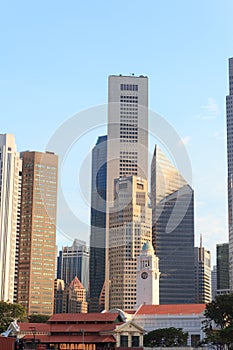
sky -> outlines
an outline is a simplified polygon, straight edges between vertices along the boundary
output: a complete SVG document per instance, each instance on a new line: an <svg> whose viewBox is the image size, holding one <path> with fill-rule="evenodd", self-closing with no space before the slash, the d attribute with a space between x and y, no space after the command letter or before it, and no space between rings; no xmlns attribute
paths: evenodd
<svg viewBox="0 0 233 350"><path fill-rule="evenodd" d="M65 215L58 218L58 245L70 244L74 236L88 241L89 203L88 188L90 181L90 152L96 141L98 135L106 134L106 116L101 114L101 107L107 103L107 79L109 74L143 74L149 76L149 107L164 118L176 131L185 144L192 167L192 186L195 192L195 240L198 245L201 233L203 237L203 245L212 252L214 265L216 244L228 241L227 224L227 198L225 97L228 93L228 58L233 56L233 24L232 20L233 4L232 0L212 0L200 1L173 0L83 1L23 1L2 1L0 9L0 116L1 124L0 133L11 133L15 135L18 151L33 150L44 151L57 130L62 130L71 117L77 114L77 138L71 143L66 145L65 156L60 176L65 197L74 215L78 215L87 226L77 225L69 228L73 233L65 232L59 228ZM90 109L93 126L87 123L85 111ZM59 140L62 146L64 136L61 132ZM154 144L150 141L151 153Z"/></svg>

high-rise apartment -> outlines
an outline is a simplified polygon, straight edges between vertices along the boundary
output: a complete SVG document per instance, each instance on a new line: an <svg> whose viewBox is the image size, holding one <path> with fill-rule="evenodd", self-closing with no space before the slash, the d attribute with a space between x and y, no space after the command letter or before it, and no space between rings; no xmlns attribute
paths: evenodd
<svg viewBox="0 0 233 350"><path fill-rule="evenodd" d="M228 243L225 243L221 244L217 244L216 247L216 253L217 273L217 293L220 294L229 292L229 245Z"/></svg>
<svg viewBox="0 0 233 350"><path fill-rule="evenodd" d="M100 300L101 293L105 279L105 251L106 229L106 192L107 170L107 135L103 136L100 136L97 141L95 146L92 151L92 173L91 196L91 224L90 247L89 281L90 279L89 288L89 312L95 312L102 311Z"/></svg>
<svg viewBox="0 0 233 350"><path fill-rule="evenodd" d="M199 304L203 303L207 303L211 302L212 298L211 289L211 256L210 251L206 250L202 245L202 240L201 238L200 247L195 247L194 249L195 267L195 302Z"/></svg>
<svg viewBox="0 0 233 350"><path fill-rule="evenodd" d="M19 154L16 147L14 136L10 134L0 134L0 300L13 302L14 301L15 277L16 279L15 271L17 271L17 247L19 224L19 210L20 192L21 162Z"/></svg>
<svg viewBox="0 0 233 350"><path fill-rule="evenodd" d="M142 247L145 242L151 242L151 210L148 206L148 194L147 181L135 176L130 177L115 179L115 200L114 207L110 208L109 219L109 254L110 288L110 295L109 300L110 308L121 308L124 310L130 310L136 308L136 287L137 265L137 257L140 255Z"/></svg>
<svg viewBox="0 0 233 350"><path fill-rule="evenodd" d="M55 268L56 248L56 220L57 198L57 178L58 158L55 154L48 152L44 153L27 151L22 153L22 183L21 206L21 214L19 244L18 294L18 302L25 307L28 315L35 314L40 314L49 315L53 313L54 283Z"/></svg>
<svg viewBox="0 0 233 350"><path fill-rule="evenodd" d="M83 285L86 290L88 290L89 280L89 251L87 247L86 242L76 239L75 239L71 247L68 246L62 247L62 250L59 254L59 259L61 259L61 263L59 260L58 266L60 266L60 271L57 271L57 277L62 279L66 284L70 284L75 277L77 276Z"/></svg>
<svg viewBox="0 0 233 350"><path fill-rule="evenodd" d="M229 94L226 98L226 108L227 130L227 148L228 170L228 213L229 235L229 284L231 292L233 291L233 146L232 148L233 140L233 58L229 58Z"/></svg>
<svg viewBox="0 0 233 350"><path fill-rule="evenodd" d="M108 85L108 132L107 167L107 190L106 241L106 263L105 270L106 274L105 289L105 308L109 309L109 264L108 249L110 240L108 228L109 226L109 217L108 213L110 207L114 207L114 180L120 178L133 175L147 180L148 176L148 78L144 76L124 76L121 75L117 76L109 76Z"/></svg>
<svg viewBox="0 0 233 350"><path fill-rule="evenodd" d="M152 227L152 240L156 255L159 259L159 268L161 273L160 280L160 304L195 303L194 254L194 214L193 191L177 170L159 148L155 147L151 168L151 191L152 213L153 222Z"/></svg>

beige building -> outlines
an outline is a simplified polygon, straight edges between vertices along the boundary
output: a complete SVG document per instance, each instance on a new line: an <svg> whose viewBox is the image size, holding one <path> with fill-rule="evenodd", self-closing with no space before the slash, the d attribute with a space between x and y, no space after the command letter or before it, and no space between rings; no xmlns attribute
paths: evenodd
<svg viewBox="0 0 233 350"><path fill-rule="evenodd" d="M148 78L144 76L124 76L120 75L118 76L109 76L108 85L108 135L107 158L107 188L106 243L105 289L105 308L109 309L109 263L108 250L110 242L109 229L109 208L115 207L114 200L114 180L123 177L134 175L146 179L148 178Z"/></svg>
<svg viewBox="0 0 233 350"><path fill-rule="evenodd" d="M28 315L37 314L51 315L53 312L54 284L56 249L56 220L57 198L57 176L58 158L55 154L48 152L44 153L27 151L22 153L22 159L23 163L22 170L21 216L19 242L19 260L18 283L18 302L26 308Z"/></svg>
<svg viewBox="0 0 233 350"><path fill-rule="evenodd" d="M115 204L113 208L110 208L109 221L109 244L110 242L109 255L110 289L109 300L110 308L120 308L126 310L134 309L136 305L136 288L137 258L140 255L143 244L148 241L151 241L151 210L148 206L148 194L147 181L135 176L125 178L121 178L115 181Z"/></svg>
<svg viewBox="0 0 233 350"><path fill-rule="evenodd" d="M14 136L10 134L0 134L0 300L14 302L15 270L17 270L17 244L19 224L19 208L20 196L21 178L20 174L22 165L19 154L16 147Z"/></svg>

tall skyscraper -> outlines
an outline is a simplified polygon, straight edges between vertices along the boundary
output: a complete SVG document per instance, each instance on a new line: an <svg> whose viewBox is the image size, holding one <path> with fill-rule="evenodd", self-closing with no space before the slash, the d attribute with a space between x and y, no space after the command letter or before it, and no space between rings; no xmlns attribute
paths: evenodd
<svg viewBox="0 0 233 350"><path fill-rule="evenodd" d="M229 235L229 281L230 291L233 292L233 149L232 145L233 139L233 58L229 58L229 94L226 98L226 108L227 130L227 148L228 170L228 213Z"/></svg>
<svg viewBox="0 0 233 350"><path fill-rule="evenodd" d="M212 270L211 273L211 284L212 296L212 300L214 300L216 296L217 284L217 269L216 265L214 265Z"/></svg>
<svg viewBox="0 0 233 350"><path fill-rule="evenodd" d="M156 146L151 167L151 191L152 213L153 222L152 227L152 240L156 255L159 259L159 268L161 273L160 280L160 304L195 303L194 254L194 214L193 191L169 160Z"/></svg>
<svg viewBox="0 0 233 350"><path fill-rule="evenodd" d="M0 300L14 302L15 277L15 270L17 270L17 245L19 225L19 218L18 214L20 197L20 188L21 166L22 166L19 154L16 147L14 136L10 134L0 134Z"/></svg>
<svg viewBox="0 0 233 350"><path fill-rule="evenodd" d="M210 251L206 250L202 245L202 240L201 238L200 247L194 247L195 269L195 302L199 304L202 303L207 303L211 302L212 298L211 291L211 256Z"/></svg>
<svg viewBox="0 0 233 350"><path fill-rule="evenodd" d="M88 290L89 280L89 251L86 245L86 242L76 239L75 239L71 247L68 246L62 247L62 251L58 254L62 262L59 261L58 266L60 266L60 270L57 271L57 277L64 280L65 284L70 284L75 277L77 276L83 285L86 290Z"/></svg>
<svg viewBox="0 0 233 350"><path fill-rule="evenodd" d="M48 152L44 153L27 151L22 153L22 184L21 207L21 214L19 244L18 292L18 302L25 307L28 315L35 314L40 314L49 315L53 313L54 283L55 268L56 248L56 220L57 198L57 178L58 158L55 154Z"/></svg>
<svg viewBox="0 0 233 350"><path fill-rule="evenodd" d="M106 228L106 260L105 271L106 275L105 288L105 308L109 309L109 260L108 251L110 239L109 234L109 217L108 213L110 207L114 208L114 180L122 177L134 175L147 180L148 176L148 78L144 76L124 76L120 75L118 76L109 76L108 85L108 138L107 161L107 203Z"/></svg>
<svg viewBox="0 0 233 350"><path fill-rule="evenodd" d="M91 197L91 224L90 247L90 261L89 278L90 282L89 287L89 312L98 312L103 310L100 304L100 299L101 291L103 287L105 279L105 251L106 229L106 192L107 170L107 135L99 137L95 146L92 151L92 174Z"/></svg>
<svg viewBox="0 0 233 350"><path fill-rule="evenodd" d="M121 308L125 310L135 309L136 305L136 287L137 265L137 257L140 255L142 247L145 242L151 242L151 210L148 206L148 194L147 181L135 176L130 177L115 179L115 203L113 208L110 208L109 219L109 260L110 282L110 295L109 299L110 308Z"/></svg>
<svg viewBox="0 0 233 350"><path fill-rule="evenodd" d="M229 245L228 243L224 243L222 244L217 244L216 247L217 277L217 293L220 294L229 292Z"/></svg>

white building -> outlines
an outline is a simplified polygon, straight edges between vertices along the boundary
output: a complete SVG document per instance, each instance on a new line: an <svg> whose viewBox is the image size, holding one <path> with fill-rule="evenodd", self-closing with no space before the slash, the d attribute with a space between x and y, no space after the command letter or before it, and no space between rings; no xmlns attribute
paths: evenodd
<svg viewBox="0 0 233 350"><path fill-rule="evenodd" d="M19 154L17 151L14 136L10 134L0 134L0 300L13 302L14 298L15 266L16 254L17 236L19 228L19 218L18 214L20 197L20 174L22 166Z"/></svg>
<svg viewBox="0 0 233 350"><path fill-rule="evenodd" d="M229 281L230 291L233 292L233 149L232 145L233 139L233 58L229 58L229 94L226 98L226 107L227 129L227 147L228 169L228 212L229 234Z"/></svg>
<svg viewBox="0 0 233 350"><path fill-rule="evenodd" d="M204 333L202 329L202 323L205 319L203 314L205 309L205 304L174 304L172 305L141 305L134 315L132 317L136 324L145 329L145 331L149 332L156 329L173 327L178 328L182 328L183 332L188 332L188 345L193 346L197 343L204 338Z"/></svg>
<svg viewBox="0 0 233 350"><path fill-rule="evenodd" d="M136 176L141 178L147 180L148 176L148 78L144 76L120 76L109 76L108 85L108 134L107 157L107 189L106 242L105 289L105 308L109 309L109 261L108 248L110 244L109 231L109 207L114 208L114 180L124 177L132 176Z"/></svg>

